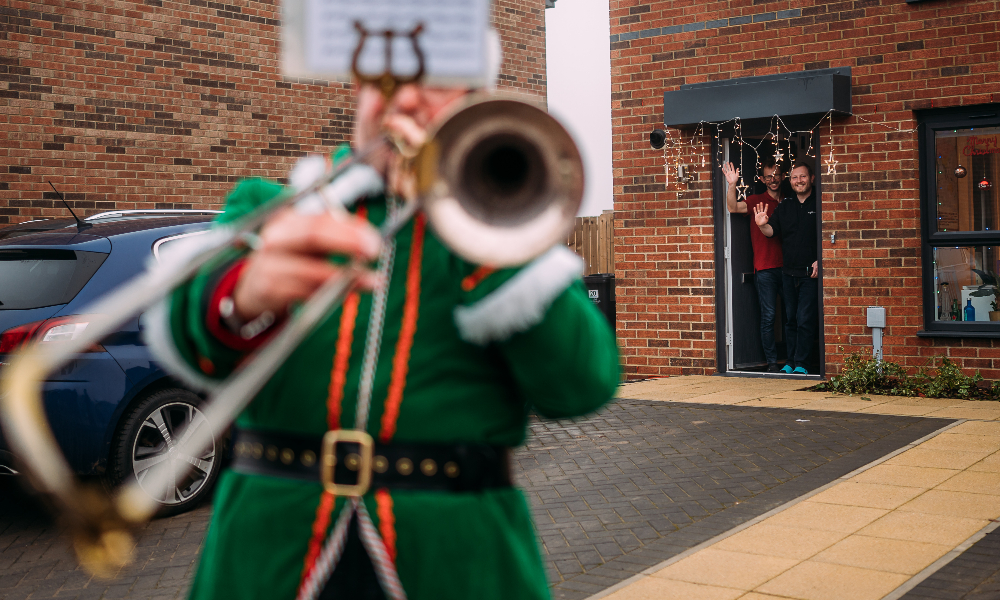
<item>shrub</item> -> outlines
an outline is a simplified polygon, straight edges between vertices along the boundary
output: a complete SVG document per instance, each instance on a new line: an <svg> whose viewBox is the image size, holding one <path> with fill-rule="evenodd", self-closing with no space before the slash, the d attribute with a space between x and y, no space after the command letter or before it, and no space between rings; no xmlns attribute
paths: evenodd
<svg viewBox="0 0 1000 600"><path fill-rule="evenodd" d="M931 367L923 367L915 375L909 376L903 367L896 363L884 360L880 363L870 356L854 353L846 359L843 373L819 385L814 389L847 394L874 394L904 396L919 396L937 398L954 398L970 400L1000 400L1000 381L989 385L978 371L972 376L965 375L954 362L948 358L932 359Z"/></svg>

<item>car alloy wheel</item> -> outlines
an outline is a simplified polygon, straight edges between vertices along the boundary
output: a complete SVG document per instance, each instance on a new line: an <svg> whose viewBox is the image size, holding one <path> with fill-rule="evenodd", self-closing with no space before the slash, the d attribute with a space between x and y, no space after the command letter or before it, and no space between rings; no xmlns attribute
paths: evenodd
<svg viewBox="0 0 1000 600"><path fill-rule="evenodd" d="M216 454L214 441L208 451L199 456L183 455L178 452L178 444L186 433L207 425L207 421L199 409L193 405L182 402L174 402L155 409L142 423L133 443L132 458L132 472L141 487L160 502L166 505L176 505L191 500L207 482L215 469ZM156 470L165 468L172 472L174 484L166 490L150 490L144 484L145 478Z"/></svg>
<svg viewBox="0 0 1000 600"><path fill-rule="evenodd" d="M128 481L134 481L161 505L160 515L177 514L193 507L209 496L222 467L224 441L216 439L206 451L198 455L182 455L177 448L186 434L209 425L200 408L201 398L188 390L174 388L157 391L137 401L123 419L117 435L111 457L110 482L115 485ZM168 470L174 483L166 490L155 490L148 486L152 475L164 469Z"/></svg>

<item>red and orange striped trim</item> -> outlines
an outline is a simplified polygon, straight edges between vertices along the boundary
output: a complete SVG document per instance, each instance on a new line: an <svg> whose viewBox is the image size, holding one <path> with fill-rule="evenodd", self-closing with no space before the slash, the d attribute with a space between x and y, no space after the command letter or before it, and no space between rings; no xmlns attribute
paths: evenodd
<svg viewBox="0 0 1000 600"><path fill-rule="evenodd" d="M406 283L406 295L404 303L402 322L393 360L391 376L381 422L380 442L386 443L394 437L407 376L411 350L417 325L421 279L422 255L426 224L426 218L421 212L415 216Z"/></svg>
<svg viewBox="0 0 1000 600"><path fill-rule="evenodd" d="M461 284L462 290L466 292L472 291L476 287L487 277L497 270L493 267L487 266L480 266L469 275L462 279Z"/></svg>
<svg viewBox="0 0 1000 600"><path fill-rule="evenodd" d="M396 545L395 517L393 510L393 500L389 491L384 488L379 488L375 494L375 498L377 505L377 513L379 520L379 531L389 557L392 562L395 563L397 554Z"/></svg>
<svg viewBox="0 0 1000 600"><path fill-rule="evenodd" d="M339 429L344 393L360 300L360 293L351 292L343 304L330 379L327 402L327 425L330 430ZM300 584L305 580L315 565L320 553L329 528L332 512L335 506L336 496L324 490L321 495L312 527L312 533L305 558ZM366 206L361 206L356 214L363 219L367 216Z"/></svg>

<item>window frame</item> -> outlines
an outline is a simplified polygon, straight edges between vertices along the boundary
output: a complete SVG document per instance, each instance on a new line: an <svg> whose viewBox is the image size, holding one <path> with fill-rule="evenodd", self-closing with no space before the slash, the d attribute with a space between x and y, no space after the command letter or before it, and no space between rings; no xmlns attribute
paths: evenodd
<svg viewBox="0 0 1000 600"><path fill-rule="evenodd" d="M965 337L1000 338L1000 322L981 321L971 322L935 321L933 248L955 246L959 247L1000 246L1000 231L937 232L937 211L936 144L935 131L949 129L966 129L978 127L1000 127L1000 104L995 103L962 107L917 111L921 210L922 286L924 329L916 334L922 337Z"/></svg>

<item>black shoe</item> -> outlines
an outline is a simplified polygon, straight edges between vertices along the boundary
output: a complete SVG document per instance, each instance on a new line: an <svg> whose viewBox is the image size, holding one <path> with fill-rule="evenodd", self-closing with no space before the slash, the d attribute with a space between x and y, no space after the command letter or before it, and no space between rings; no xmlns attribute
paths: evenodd
<svg viewBox="0 0 1000 600"><path fill-rule="evenodd" d="M767 372L770 373L776 373L781 372L780 366L776 363L769 363L767 368Z"/></svg>

